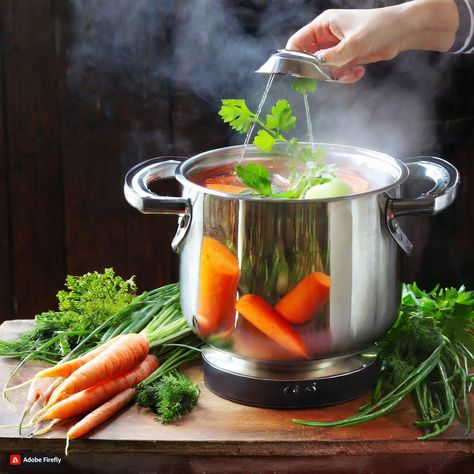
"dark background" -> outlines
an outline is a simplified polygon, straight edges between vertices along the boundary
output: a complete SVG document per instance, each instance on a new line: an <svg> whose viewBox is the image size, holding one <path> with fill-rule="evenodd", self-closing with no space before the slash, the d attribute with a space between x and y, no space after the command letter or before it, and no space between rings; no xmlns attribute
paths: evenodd
<svg viewBox="0 0 474 474"><path fill-rule="evenodd" d="M240 141L217 118L220 98L244 97L254 104L265 84L251 72L276 48L283 47L289 35L327 7L379 6L388 2L198 0L194 1L110 0L104 1L0 0L0 320L30 316L55 306L55 293L63 286L65 274L79 274L112 266L123 277L135 275L141 291L178 279L177 259L169 247L177 225L175 217L143 216L126 204L122 191L123 175L134 164L157 155L188 155ZM413 255L403 261L403 278L428 289L436 283L474 288L473 213L470 192L474 178L474 55L447 55L428 53L405 53L395 61L371 66L363 83L355 86L321 86L317 96L316 138L367 146L398 156L433 154L451 161L461 172L463 188L453 207L436 217L410 218L407 230L416 247ZM352 109L355 128L348 135L345 119ZM177 192L176 185L168 184L164 192Z"/></svg>

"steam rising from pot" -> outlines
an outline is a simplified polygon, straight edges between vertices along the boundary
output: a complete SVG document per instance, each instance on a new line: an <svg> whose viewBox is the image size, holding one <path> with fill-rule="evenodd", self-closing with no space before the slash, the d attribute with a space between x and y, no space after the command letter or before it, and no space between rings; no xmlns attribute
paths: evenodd
<svg viewBox="0 0 474 474"><path fill-rule="evenodd" d="M128 111L124 126L131 130L131 146L148 150L156 135L160 141L160 152L171 150L174 143L186 141L189 154L202 150L203 140L195 144L185 132L163 133L151 121L143 122L143 114L166 114L171 125L180 121L185 112L188 124L203 122L202 104L209 110L204 115L206 122L203 126L211 130L218 123L217 112L221 97L244 97L251 106L256 107L267 79L253 73L276 48L283 47L290 34L326 8L347 6L349 2L272 1L234 2L222 0L169 1L139 0L103 0L99 1L75 0L73 4L73 40L69 53L68 87L77 92L85 103L99 104L103 115L114 122L124 107ZM442 72L450 57L425 53L409 53L392 62L369 66L366 76L356 85L321 84L315 96L311 98L313 127L316 141L356 145L381 151L397 156L420 154L426 149L434 149L434 97L441 86L446 86L446 74ZM296 114L300 118L299 137L305 140L304 110L302 97L289 92L288 79L276 80L266 105L281 97L289 97ZM181 98L189 89L201 106L178 111L174 107L174 98ZM381 6L390 2L355 2L356 7ZM242 143L243 137L232 137L232 143ZM123 153L132 153L131 147Z"/></svg>

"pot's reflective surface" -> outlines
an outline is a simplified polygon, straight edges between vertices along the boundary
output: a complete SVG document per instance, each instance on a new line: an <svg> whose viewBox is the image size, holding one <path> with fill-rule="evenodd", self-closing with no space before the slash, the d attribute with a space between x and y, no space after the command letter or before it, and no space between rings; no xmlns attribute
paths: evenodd
<svg viewBox="0 0 474 474"><path fill-rule="evenodd" d="M458 177L442 173L444 181L421 199L408 201L398 200L402 182L406 188L408 170L404 164L386 155L352 147L322 144L326 151L325 160L342 168L349 166L370 183L368 191L346 197L321 200L295 200L261 199L209 190L199 185L202 176L211 176L224 167L232 168L241 154L241 146L211 151L186 160L176 169L176 177L183 186L183 196L173 203L166 200L168 210L176 206L180 224L173 246L180 254L181 303L185 317L199 335L211 345L242 357L271 362L316 359L359 352L379 339L392 324L398 312L400 293L399 270L399 246L410 247L394 219L401 208L417 212L417 204L425 212L438 212L441 196L447 204L455 194ZM146 176L165 177L170 161L158 161L130 171L125 184L126 197L136 208L143 200L142 212L163 212L164 198L145 192ZM263 157L251 148L245 159L263 161L271 167L279 159L277 154ZM443 161L438 159L438 169L444 170Z"/></svg>
<svg viewBox="0 0 474 474"><path fill-rule="evenodd" d="M202 338L212 345L248 358L280 361L307 358L324 358L332 355L357 352L377 340L393 323L399 304L398 250L384 223L380 188L395 190L406 176L403 165L384 155L343 147L326 147L325 161L337 164L339 168L351 166L360 173L364 171L373 182L372 191L344 198L324 200L288 200L247 198L208 192L194 185L200 175L209 176L234 165L240 155L240 147L198 156L184 163L178 171L178 178L184 186L183 196L189 198L193 205L192 221L181 253L180 266L183 311L188 321ZM269 168L278 167L278 158L262 155L253 150L246 155L245 161L264 161ZM250 300L250 314L236 311L234 303L245 295L258 295ZM268 318L252 313L263 300L267 306ZM235 270L223 268L227 260L234 262Z"/></svg>

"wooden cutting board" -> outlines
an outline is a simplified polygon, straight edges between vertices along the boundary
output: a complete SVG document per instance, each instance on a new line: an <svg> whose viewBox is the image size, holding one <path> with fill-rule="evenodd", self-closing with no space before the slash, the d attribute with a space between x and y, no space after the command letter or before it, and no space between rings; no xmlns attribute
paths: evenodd
<svg viewBox="0 0 474 474"><path fill-rule="evenodd" d="M62 458L62 467L68 465L68 472L95 472L90 463L98 463L98 472L290 472L305 473L321 469L325 472L377 472L383 467L383 473L421 473L474 472L474 433L464 436L464 427L457 423L441 437L421 442L416 439L421 433L411 425L418 418L413 405L407 400L392 414L359 426L343 428L315 428L292 424L292 418L326 420L340 419L352 414L367 397L347 403L319 409L282 410L249 407L225 400L208 391L203 383L201 366L197 363L186 368L187 372L200 387L202 393L197 408L174 425L163 425L155 421L152 413L135 405L130 406L85 438L72 441L68 458L64 456L65 433L69 425L60 426L40 438L21 438L16 428L0 428L0 474L7 465L9 453L53 453ZM0 401L0 424L13 424L18 421L26 395L26 388L11 392L11 403ZM5 321L0 328L0 339L12 339L22 332L31 328L33 323L29 320ZM17 360L0 358L0 383L2 387L10 372L18 364ZM33 362L26 365L13 382L20 383L29 379L43 365ZM47 472L55 472L56 467L49 466Z"/></svg>

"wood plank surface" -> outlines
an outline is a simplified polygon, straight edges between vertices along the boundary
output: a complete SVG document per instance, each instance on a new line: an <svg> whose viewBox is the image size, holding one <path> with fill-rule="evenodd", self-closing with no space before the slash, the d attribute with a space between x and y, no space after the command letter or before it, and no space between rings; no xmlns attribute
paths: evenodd
<svg viewBox="0 0 474 474"><path fill-rule="evenodd" d="M175 425L160 425L148 410L132 405L87 437L71 442L69 459L77 461L84 458L85 454L95 456L98 461L107 453L129 453L144 459L155 459L155 467L162 463L171 470L158 472L216 472L267 472L271 468L276 472L312 472L310 468L330 462L331 466L324 472L373 472L363 470L363 466L384 465L384 472L446 472L467 473L474 467L474 433L464 436L464 429L458 422L446 434L430 441L418 441L419 431L410 424L417 418L414 407L407 401L392 414L363 425L336 429L324 428L318 429L292 424L291 418L328 420L342 418L352 413L363 400L358 400L335 406L320 409L276 410L245 406L225 400L209 392L203 384L200 364L195 364L185 370L198 383L202 392L198 405L192 412ZM45 451L63 453L66 424L41 437L33 439L19 438L17 428L0 428L0 451ZM11 393L11 403L0 402L0 424L15 423L18 419L26 390L20 389ZM31 326L31 321L8 321L0 327L0 339L11 339ZM16 365L18 361L2 358L0 362L0 386L4 384L9 373ZM41 365L37 363L30 363L13 382L19 383L29 379ZM390 464L390 460L397 460L397 470ZM235 463L240 463L240 471L236 470ZM414 466L428 470L415 471ZM279 470L283 466L285 462L288 470ZM216 462L216 456L223 462Z"/></svg>
<svg viewBox="0 0 474 474"><path fill-rule="evenodd" d="M5 129L8 136L6 146L8 155L9 199L11 206L11 257L14 262L12 297L17 317L29 317L54 305L55 291L62 286L66 270L64 248L62 191L62 172L59 142L59 123L57 93L57 77L54 23L50 1L42 0L21 1L5 0L0 3L1 28L4 53L4 73Z"/></svg>

